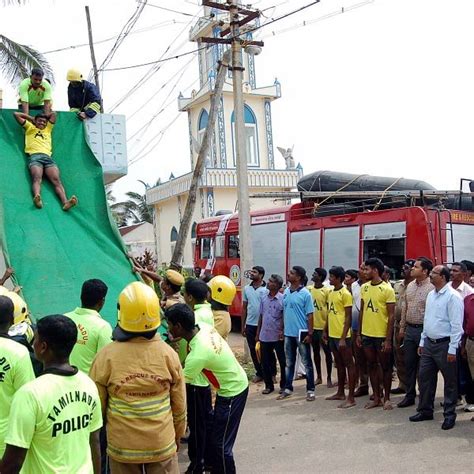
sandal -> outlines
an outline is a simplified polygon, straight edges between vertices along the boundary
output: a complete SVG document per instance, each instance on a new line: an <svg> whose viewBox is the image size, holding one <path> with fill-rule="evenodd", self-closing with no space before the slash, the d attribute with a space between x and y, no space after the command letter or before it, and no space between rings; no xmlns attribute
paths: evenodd
<svg viewBox="0 0 474 474"><path fill-rule="evenodd" d="M274 390L275 389L265 388L261 393L265 395L268 394L272 393Z"/></svg>

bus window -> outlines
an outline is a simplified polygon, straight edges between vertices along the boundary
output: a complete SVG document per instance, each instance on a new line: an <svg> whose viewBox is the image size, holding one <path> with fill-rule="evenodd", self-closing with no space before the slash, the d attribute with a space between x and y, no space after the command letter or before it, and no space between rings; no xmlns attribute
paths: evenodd
<svg viewBox="0 0 474 474"><path fill-rule="evenodd" d="M228 258L240 258L239 243L239 236L237 235L230 235L228 241Z"/></svg>
<svg viewBox="0 0 474 474"><path fill-rule="evenodd" d="M225 235L215 236L215 257L218 258L223 258L225 255Z"/></svg>
<svg viewBox="0 0 474 474"><path fill-rule="evenodd" d="M203 259L209 259L211 256L211 238L209 237L205 237L201 238L200 258Z"/></svg>

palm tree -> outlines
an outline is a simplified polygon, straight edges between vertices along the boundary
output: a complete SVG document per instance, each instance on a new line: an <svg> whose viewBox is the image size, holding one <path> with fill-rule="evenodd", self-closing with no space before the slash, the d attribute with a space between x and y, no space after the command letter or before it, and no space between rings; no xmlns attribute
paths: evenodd
<svg viewBox="0 0 474 474"><path fill-rule="evenodd" d="M146 222L153 223L153 206L146 203L146 191L151 188L157 186L162 182L159 178L153 186L141 180L137 180L145 187L145 193L143 194L131 191L126 193L126 195L129 199L125 201L113 204L113 208L120 209L123 213L126 221L134 224L142 222Z"/></svg>
<svg viewBox="0 0 474 474"><path fill-rule="evenodd" d="M12 86L16 86L21 80L30 75L32 69L36 67L42 69L47 77L54 83L54 77L51 66L43 55L32 47L18 43L0 33L0 71ZM23 4L25 0L2 0L3 5L18 4Z"/></svg>

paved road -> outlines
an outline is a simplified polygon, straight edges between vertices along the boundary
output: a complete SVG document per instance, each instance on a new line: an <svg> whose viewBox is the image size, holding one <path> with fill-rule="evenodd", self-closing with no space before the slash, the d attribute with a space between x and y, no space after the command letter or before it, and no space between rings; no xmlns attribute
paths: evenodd
<svg viewBox="0 0 474 474"><path fill-rule="evenodd" d="M474 472L474 422L469 421L472 415L459 410L455 429L446 432L440 429L443 418L439 403L442 399L442 380L440 379L437 394L435 420L418 423L410 423L407 417L415 413L412 407L385 412L381 409L367 410L363 407L369 397L358 398L358 406L348 410L337 409L337 402L323 400L335 390L317 386L315 402L306 402L304 381L295 382L295 396L283 401L275 401L276 395L261 395L262 385L253 384L234 451L238 473L251 473L362 472L470 472ZM179 457L185 461L185 448ZM230 341L232 346L237 342L234 338ZM395 396L394 402L400 400L401 396Z"/></svg>

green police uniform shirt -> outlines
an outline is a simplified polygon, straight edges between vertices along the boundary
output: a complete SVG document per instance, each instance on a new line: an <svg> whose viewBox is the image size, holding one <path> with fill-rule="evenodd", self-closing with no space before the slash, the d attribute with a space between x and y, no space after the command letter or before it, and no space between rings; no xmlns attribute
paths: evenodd
<svg viewBox="0 0 474 474"><path fill-rule="evenodd" d="M3 455L5 448L4 440L7 429L11 405L15 392L21 387L35 378L29 353L26 347L21 344L6 337L0 337L0 460Z"/></svg>
<svg viewBox="0 0 474 474"><path fill-rule="evenodd" d="M210 303L205 302L207 303L197 304L194 307L195 320L196 324L202 327L205 325L212 327L214 326L214 315ZM192 385L200 387L207 387L209 384L207 378L202 374L198 374L196 378L192 381L185 380ZM180 341L179 352L180 360L184 366L188 352L188 345L186 340Z"/></svg>
<svg viewBox="0 0 474 474"><path fill-rule="evenodd" d="M198 374L203 374L215 388L219 396L226 397L233 397L242 393L248 386L248 379L246 373L237 360L231 349L227 343L217 332L214 328L203 324L199 331L189 343L189 352L185 363L184 372L186 383L193 383Z"/></svg>
<svg viewBox="0 0 474 474"><path fill-rule="evenodd" d="M73 374L51 368L42 375L19 389L13 399L5 443L28 450L22 469L22 474L56 473L93 474L93 467L89 442L90 433L97 431L102 425L101 405L96 384L86 375L77 369Z"/></svg>
<svg viewBox="0 0 474 474"><path fill-rule="evenodd" d="M76 343L70 356L70 363L88 375L93 361L97 352L112 341L112 328L108 322L103 319L97 311L78 307L72 312L64 314L75 322L78 332L78 338Z"/></svg>
<svg viewBox="0 0 474 474"><path fill-rule="evenodd" d="M19 102L25 102L32 106L40 106L44 105L44 101L47 100L52 101L52 91L51 86L44 78L39 87L35 88L33 87L31 82L31 78L26 78L20 83L19 88Z"/></svg>

